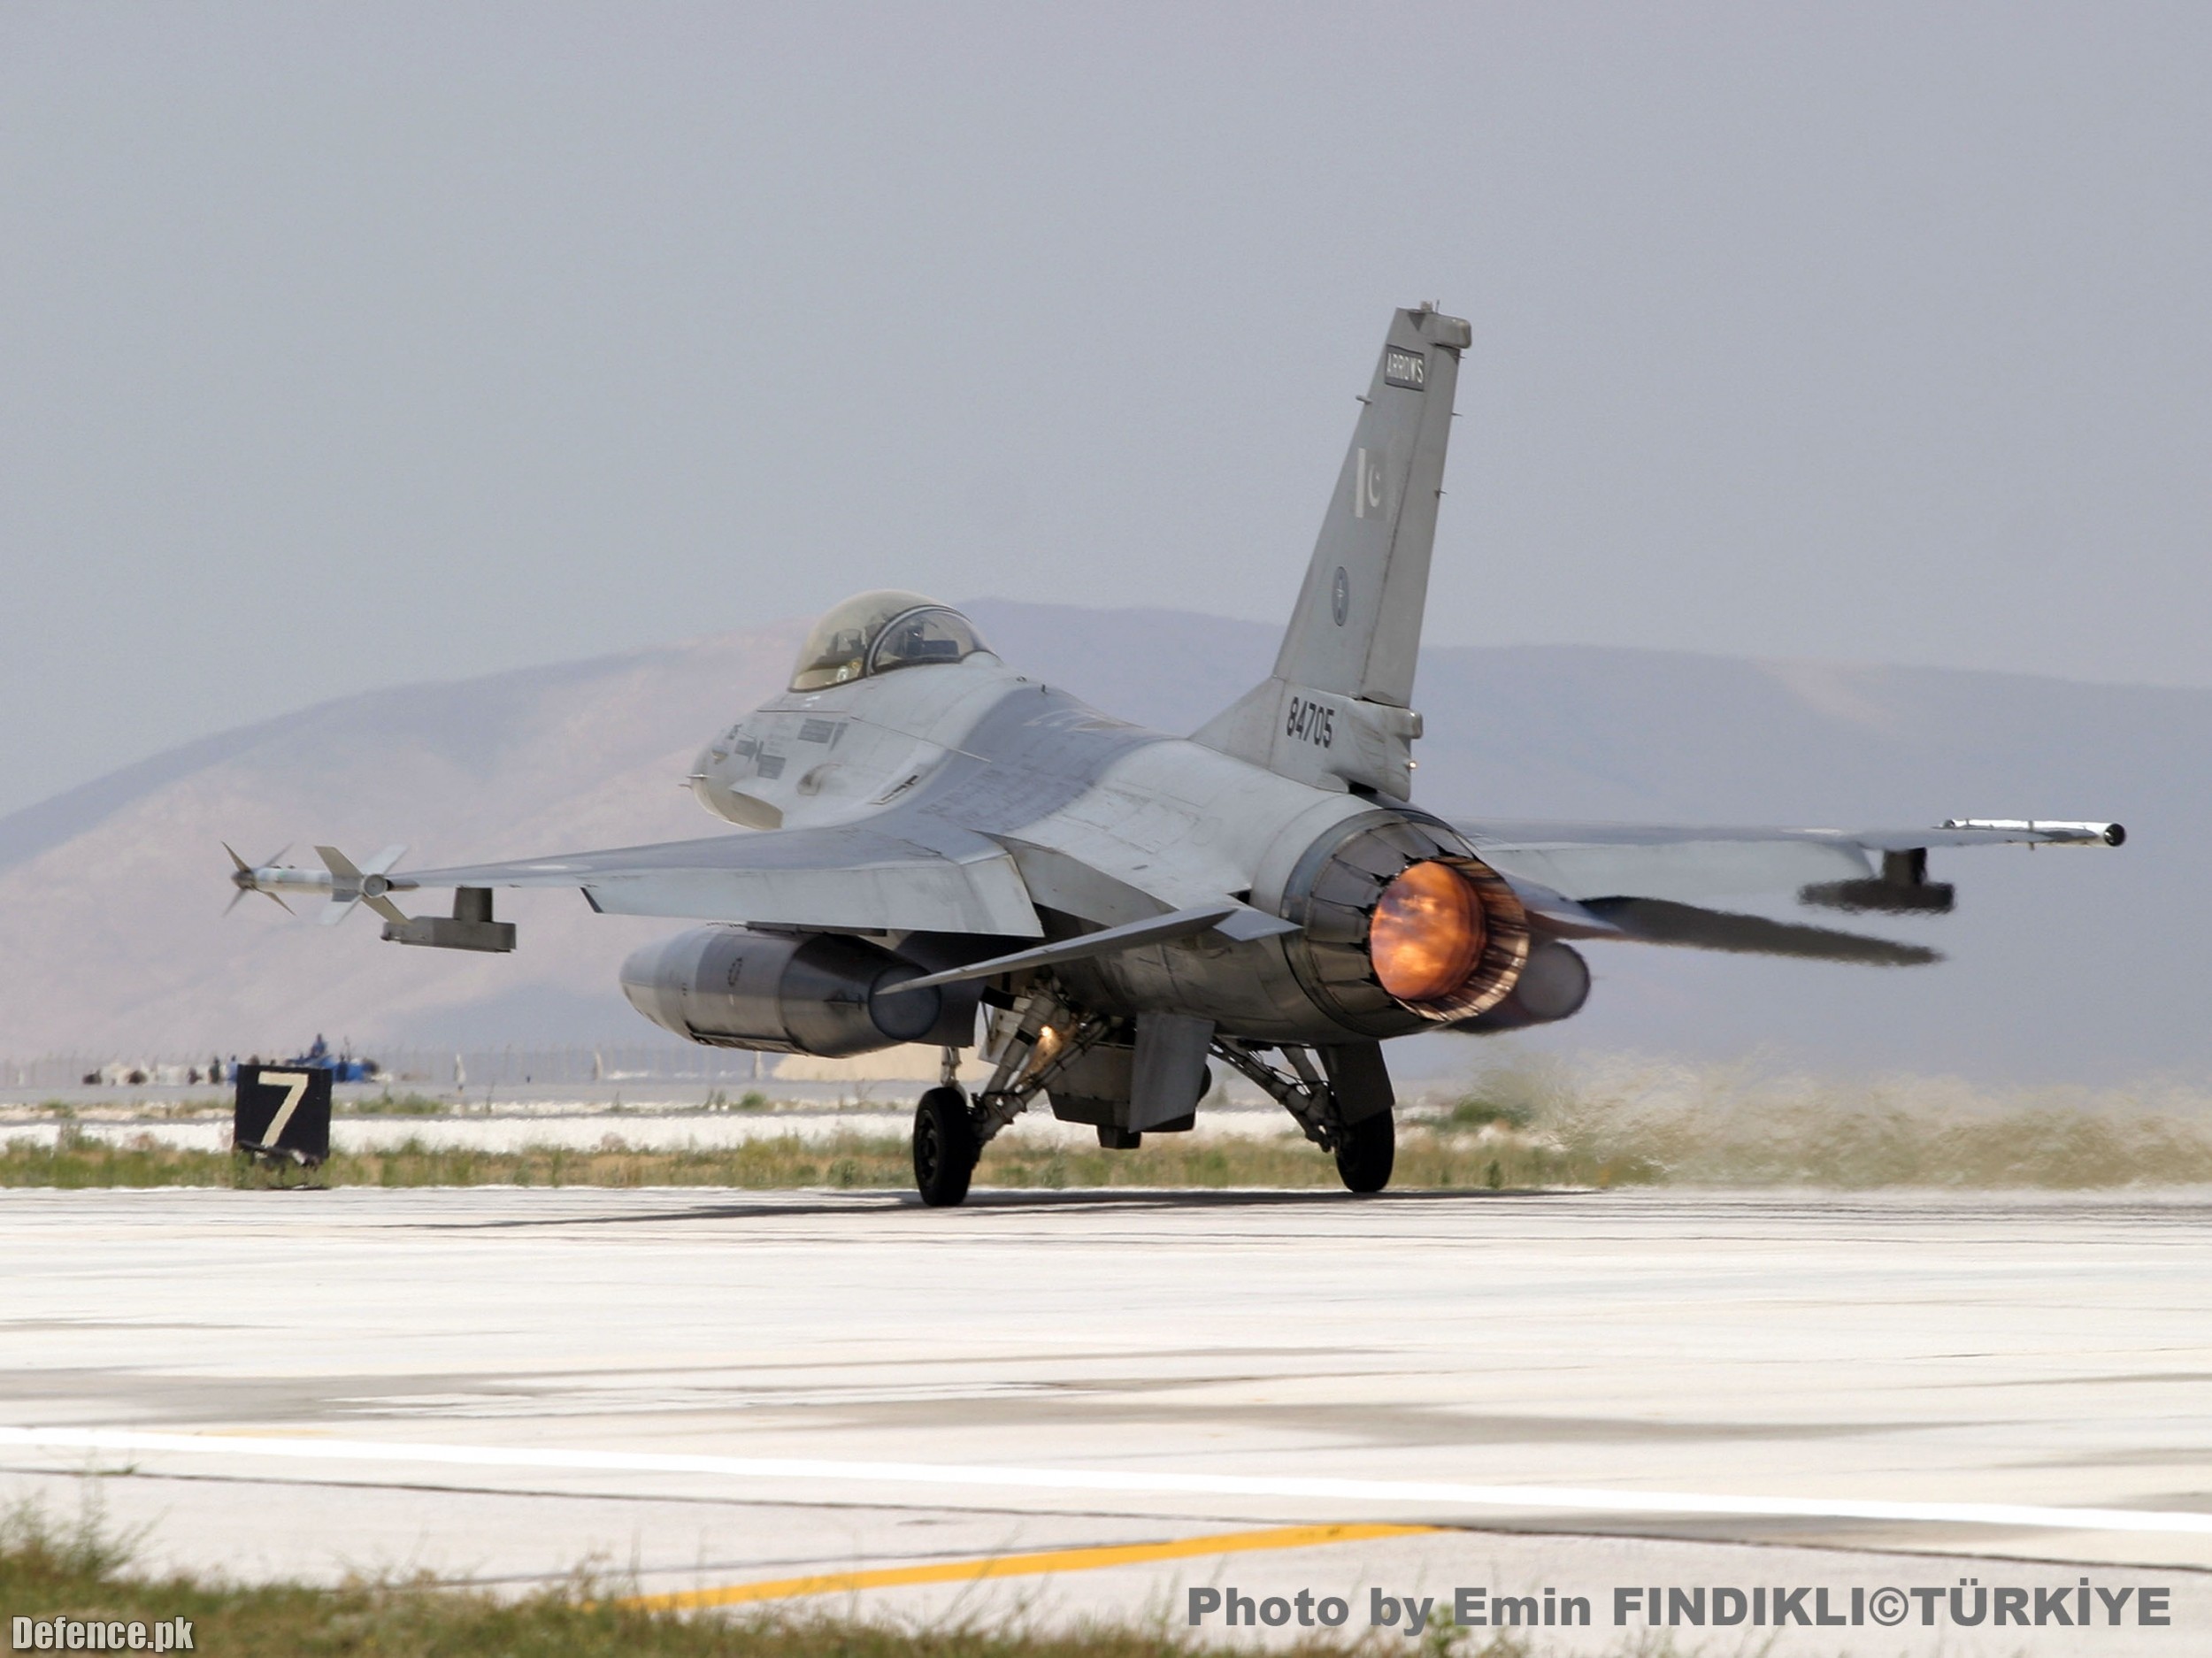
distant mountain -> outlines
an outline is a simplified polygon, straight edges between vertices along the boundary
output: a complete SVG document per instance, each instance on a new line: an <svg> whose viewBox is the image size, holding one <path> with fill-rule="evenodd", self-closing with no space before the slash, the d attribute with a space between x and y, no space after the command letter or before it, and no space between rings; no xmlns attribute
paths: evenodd
<svg viewBox="0 0 2212 1658"><path fill-rule="evenodd" d="M2196 1002L2208 981L2207 879L2192 839L2212 789L2212 693L1985 674L1565 647L1430 649L1421 665L1420 799L1455 815L1833 825L1928 824L1953 815L2119 817L2132 833L2122 851L1938 853L1936 875L1961 884L1959 914L1886 929L1939 945L1952 960L1930 970L1870 970L1614 947L1591 951L1600 982L1583 1016L1521 1044L1729 1055L1759 1048L1832 1066L1956 1070L1991 1078L2104 1079L2207 1068L2212 1032ZM349 697L183 747L0 820L0 1055L285 1048L319 1030L365 1043L634 1040L649 1034L613 986L620 956L673 923L592 916L574 894L503 894L523 944L511 957L457 956L380 944L366 916L330 932L252 897L225 920L224 840L251 858L323 841L359 855L406 839L413 863L472 861L715 832L677 782L706 735L781 685L803 625L795 622L606 658ZM968 607L1002 656L1114 713L1167 730L1187 730L1268 672L1275 629L1169 610L1102 611L984 601ZM1467 1063L1486 1049L1453 1037L1408 1049L1410 1069Z"/></svg>

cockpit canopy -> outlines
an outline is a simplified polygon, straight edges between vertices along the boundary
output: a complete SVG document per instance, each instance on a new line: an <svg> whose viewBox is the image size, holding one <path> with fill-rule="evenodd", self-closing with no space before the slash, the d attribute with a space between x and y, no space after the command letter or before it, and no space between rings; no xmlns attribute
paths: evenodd
<svg viewBox="0 0 2212 1658"><path fill-rule="evenodd" d="M955 663L988 649L970 621L959 613L917 593L880 589L859 595L833 608L818 620L802 649L790 686L791 691L811 691L907 666Z"/></svg>

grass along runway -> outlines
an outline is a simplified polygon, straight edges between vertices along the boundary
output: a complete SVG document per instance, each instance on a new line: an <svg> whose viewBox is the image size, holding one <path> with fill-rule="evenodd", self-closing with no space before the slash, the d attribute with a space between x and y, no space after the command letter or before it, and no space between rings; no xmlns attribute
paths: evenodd
<svg viewBox="0 0 2212 1658"><path fill-rule="evenodd" d="M1736 1066L1617 1060L1498 1067L1448 1096L1402 1106L1394 1186L1456 1191L1640 1186L2094 1189L2212 1184L2212 1094L2168 1084L2132 1088L1986 1088L1944 1078L1832 1078ZM912 1182L903 1119L889 1111L832 1134L772 1130L773 1113L752 1118L763 1131L741 1140L708 1143L667 1121L647 1133L611 1111L597 1143L470 1145L463 1117L372 1146L340 1129L337 1152L313 1177L321 1185L382 1186L467 1186L902 1189ZM1284 1125L1280 1135L1208 1132L1202 1115L1198 1133L1149 1136L1139 1150L1105 1152L1063 1132L1043 1137L1018 1127L987 1148L976 1178L979 1186L1046 1190L1102 1187L1329 1187L1339 1184L1333 1162ZM111 1120L89 1128L57 1106L37 1132L15 1132L0 1145L0 1186L256 1186L287 1180L217 1151L173 1145L151 1115L143 1132ZM435 1117L437 1102L408 1097L409 1116ZM196 1114L218 1123L212 1104Z"/></svg>
<svg viewBox="0 0 2212 1658"><path fill-rule="evenodd" d="M843 1133L822 1141L786 1135L718 1147L641 1148L610 1132L596 1148L579 1150L549 1144L499 1152L409 1141L386 1151L336 1152L311 1178L329 1186L699 1186L760 1189L810 1187L900 1189L913 1184L910 1150L903 1135ZM1303 1140L1159 1137L1132 1153L1039 1143L1009 1136L987 1148L977 1174L978 1186L1051 1190L1107 1186L1334 1186L1340 1183L1333 1160ZM231 1153L183 1150L142 1137L117 1143L66 1131L50 1142L19 1138L0 1152L0 1186L72 1188L109 1186L243 1186L300 1182L302 1175L266 1170ZM1402 1137L1396 1180L1402 1186L1455 1189L1608 1185L1651 1178L1643 1168L1575 1156L1539 1142L1414 1131Z"/></svg>

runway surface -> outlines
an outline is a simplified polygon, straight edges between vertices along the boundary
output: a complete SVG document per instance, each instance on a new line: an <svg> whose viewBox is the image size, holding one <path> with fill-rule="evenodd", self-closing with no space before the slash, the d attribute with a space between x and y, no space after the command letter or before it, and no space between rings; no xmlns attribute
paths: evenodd
<svg viewBox="0 0 2212 1658"><path fill-rule="evenodd" d="M795 1601L905 1617L1187 1615L1193 1585L1343 1600L1357 1631L1384 1596L1583 1596L1594 1626L1549 1633L1548 1651L1611 1648L1617 1589L1824 1589L1832 1616L1887 1585L1908 1593L1906 1623L1756 1629L1782 1652L2070 1652L2068 1627L1955 1627L1927 1589L2020 1587L2107 1622L2092 1592L2164 1588L2172 1624L2100 1627L2099 1651L2205 1651L2212 1585L2212 1196L2172 1195L1343 1194L1325 1193L986 1193L950 1213L880 1194L471 1190L0 1193L0 1501L35 1496L65 1515L93 1491L117 1523L147 1526L150 1559L253 1577L400 1571L524 1588L591 1565L634 1593L725 1606Z"/></svg>

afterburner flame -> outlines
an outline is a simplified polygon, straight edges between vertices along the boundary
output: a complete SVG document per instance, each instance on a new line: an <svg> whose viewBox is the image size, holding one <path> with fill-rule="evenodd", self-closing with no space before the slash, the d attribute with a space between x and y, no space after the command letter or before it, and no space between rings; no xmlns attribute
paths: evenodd
<svg viewBox="0 0 2212 1658"><path fill-rule="evenodd" d="M1448 864L1426 861L1408 867L1386 887L1371 916L1368 946L1370 956L1383 989L1403 1002L1423 1002L1439 1000L1459 989L1473 973L1487 939L1482 902L1471 885Z"/></svg>

